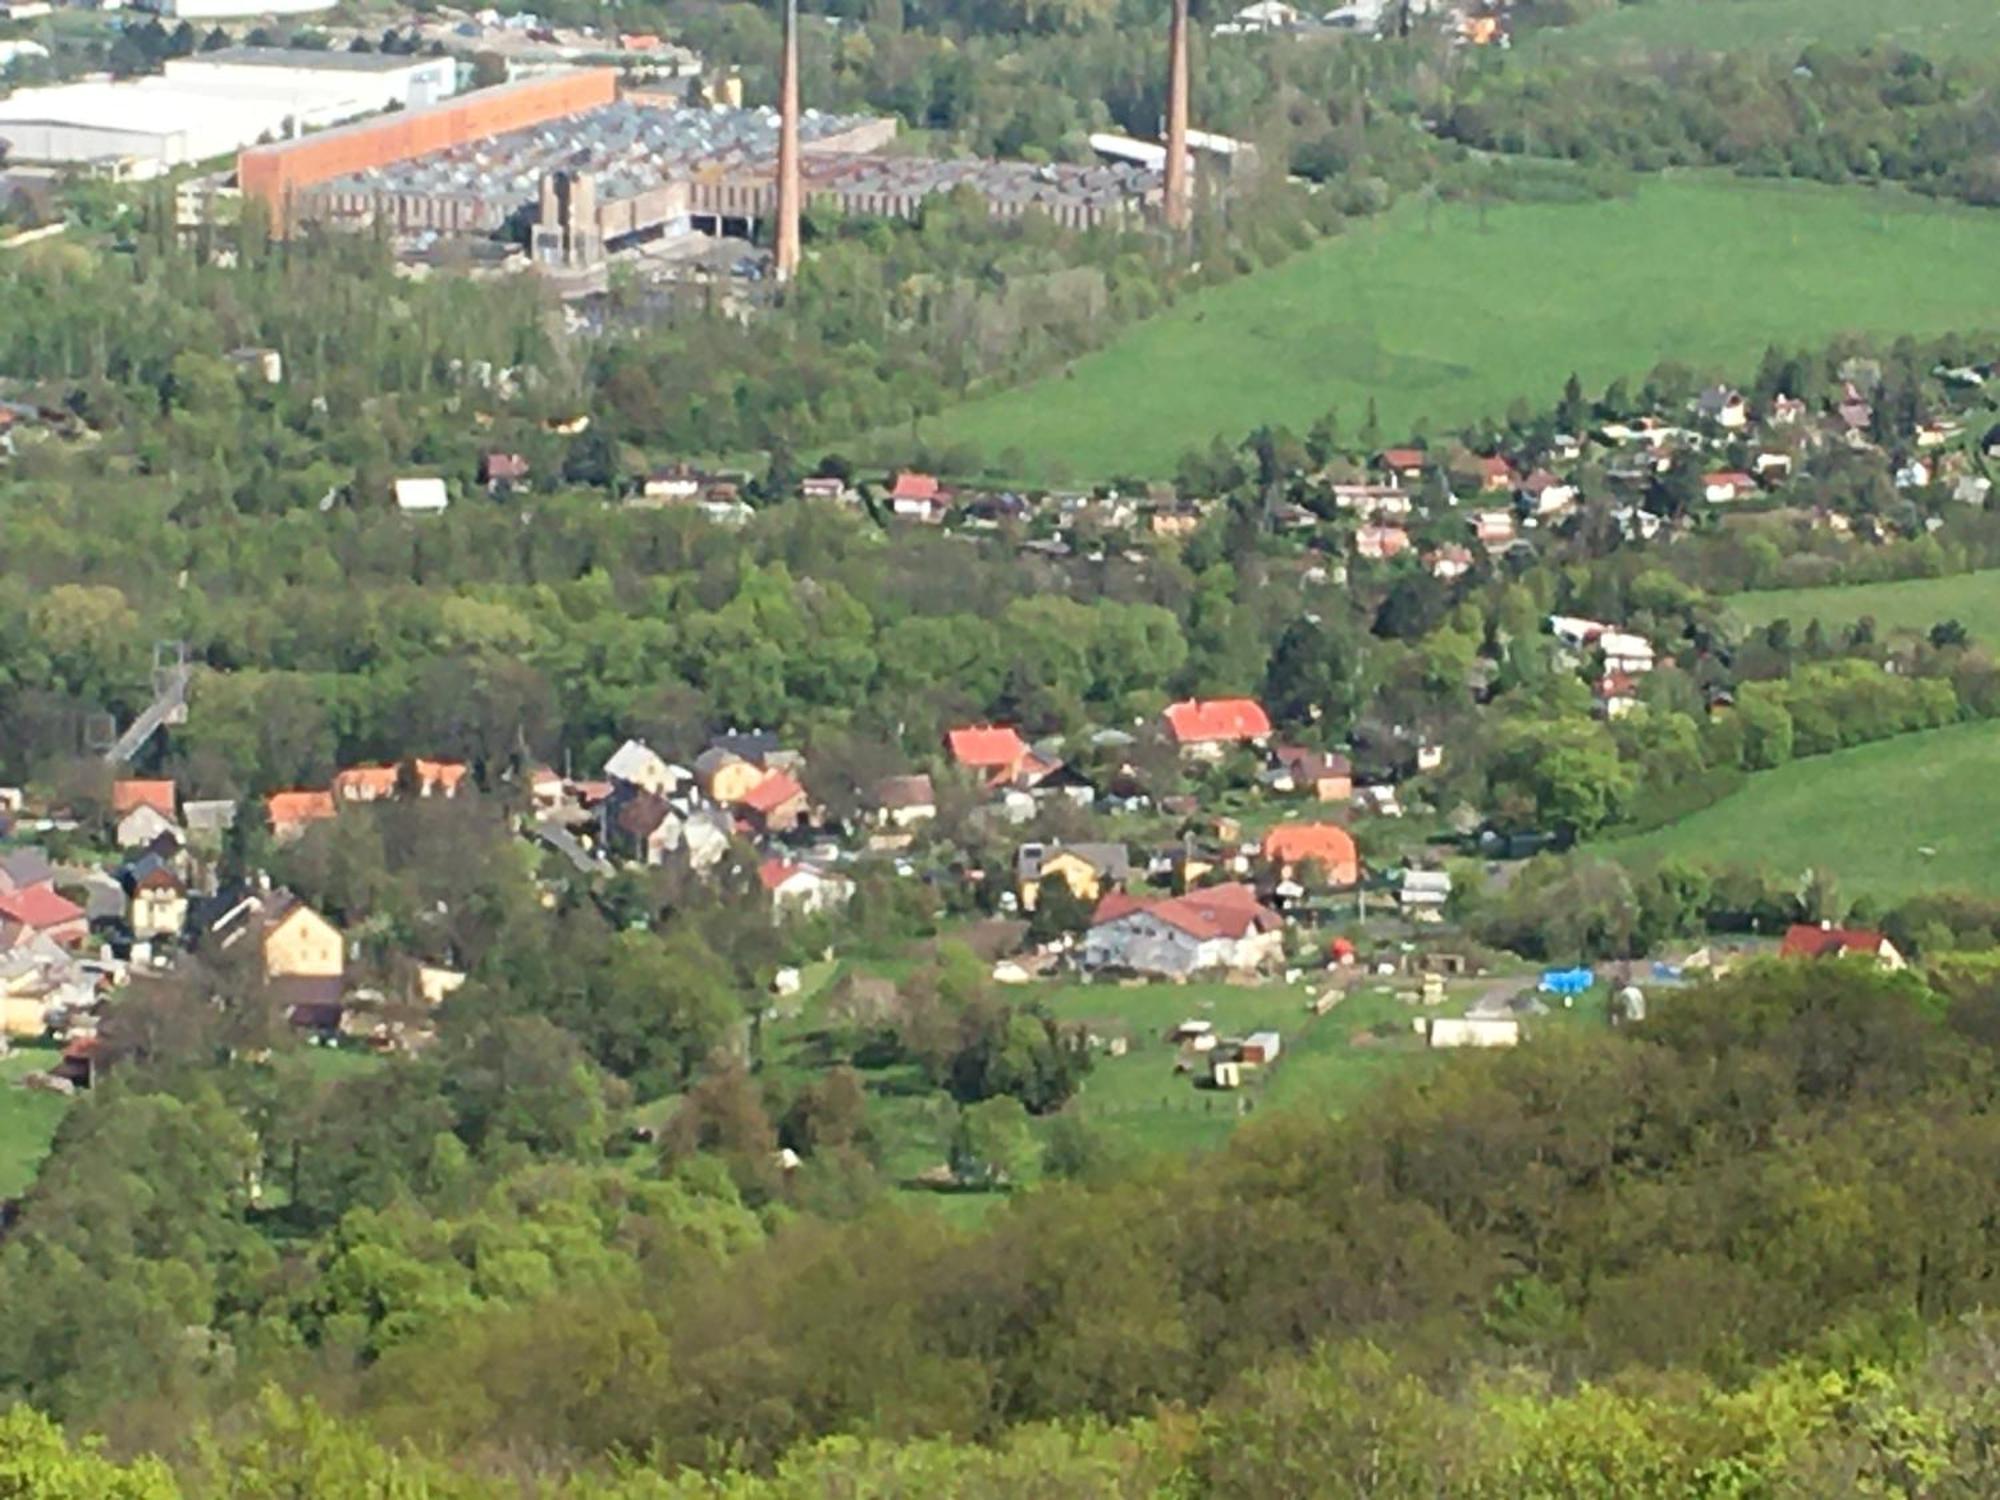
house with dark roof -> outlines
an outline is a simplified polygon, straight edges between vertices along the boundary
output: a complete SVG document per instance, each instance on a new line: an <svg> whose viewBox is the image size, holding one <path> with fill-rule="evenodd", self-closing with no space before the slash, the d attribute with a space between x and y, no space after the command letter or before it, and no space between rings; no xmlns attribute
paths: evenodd
<svg viewBox="0 0 2000 1500"><path fill-rule="evenodd" d="M1123 842L1023 843L1016 853L1016 890L1023 910L1034 911L1044 880L1061 878L1078 899L1094 903L1109 889L1123 885L1131 873L1129 848Z"/></svg>

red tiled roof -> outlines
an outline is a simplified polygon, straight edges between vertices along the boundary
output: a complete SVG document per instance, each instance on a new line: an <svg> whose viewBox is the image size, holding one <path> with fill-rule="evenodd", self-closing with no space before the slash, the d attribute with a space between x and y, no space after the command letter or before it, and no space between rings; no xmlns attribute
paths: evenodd
<svg viewBox="0 0 2000 1500"><path fill-rule="evenodd" d="M963 767L988 770L1003 769L1010 771L1029 753L1026 745L1012 726L969 726L950 730L947 735L947 744L953 760Z"/></svg>
<svg viewBox="0 0 2000 1500"><path fill-rule="evenodd" d="M1261 852L1265 859L1279 864L1294 865L1317 860L1331 872L1345 872L1358 866L1358 856L1354 839L1346 829L1334 823L1316 822L1282 824L1271 828L1262 841Z"/></svg>
<svg viewBox="0 0 2000 1500"><path fill-rule="evenodd" d="M274 826L285 826L332 818L337 814L332 793L328 791L305 790L274 793L267 800L268 817Z"/></svg>
<svg viewBox="0 0 2000 1500"><path fill-rule="evenodd" d="M1237 882L1194 890L1184 895L1157 901L1146 901L1119 890L1103 896L1093 914L1093 925L1099 925L1142 911L1202 941L1219 937L1238 938L1253 930L1269 930L1280 925L1283 919L1260 903L1253 888Z"/></svg>
<svg viewBox="0 0 2000 1500"><path fill-rule="evenodd" d="M85 911L47 885L38 885L26 889L0 895L0 915L36 930L46 930L85 920Z"/></svg>
<svg viewBox="0 0 2000 1500"><path fill-rule="evenodd" d="M774 857L765 859L759 866L759 880L766 891L774 892L796 875L807 874L819 878L819 872L810 866Z"/></svg>
<svg viewBox="0 0 2000 1500"><path fill-rule="evenodd" d="M1380 456L1381 464L1392 469L1421 468L1428 458L1424 450L1412 448L1392 448L1383 450Z"/></svg>
<svg viewBox="0 0 2000 1500"><path fill-rule="evenodd" d="M1266 712L1255 700L1245 698L1191 700L1171 705L1165 711L1165 719L1174 738L1181 744L1241 741L1266 737L1272 732Z"/></svg>
<svg viewBox="0 0 2000 1500"><path fill-rule="evenodd" d="M1837 957L1855 953L1878 954L1887 944L1887 939L1879 932L1804 924L1793 924L1788 930L1779 949L1782 956L1812 958Z"/></svg>
<svg viewBox="0 0 2000 1500"><path fill-rule="evenodd" d="M1751 475L1740 471L1716 471L1704 475L1704 483L1711 486L1722 485L1729 485L1740 488L1754 487L1755 481Z"/></svg>
<svg viewBox="0 0 2000 1500"><path fill-rule="evenodd" d="M414 762L415 775L421 789L433 788L448 795L454 792L468 775L468 768L464 763L417 758Z"/></svg>
<svg viewBox="0 0 2000 1500"><path fill-rule="evenodd" d="M904 470L896 475L891 490L891 499L931 501L937 498L940 490L940 482L934 475Z"/></svg>
<svg viewBox="0 0 2000 1500"><path fill-rule="evenodd" d="M114 813L121 816L141 806L150 806L170 820L176 815L176 785L173 780L121 779L114 781L112 789L112 805Z"/></svg>
<svg viewBox="0 0 2000 1500"><path fill-rule="evenodd" d="M390 765L362 765L340 769L334 774L332 785L333 794L345 800L363 800L392 796L396 791L398 779L397 767ZM283 796L309 794L278 794ZM273 815L275 821L276 811L274 806Z"/></svg>
<svg viewBox="0 0 2000 1500"><path fill-rule="evenodd" d="M740 799L740 805L760 813L769 814L804 794L804 789L798 781L787 772L779 771L770 774L747 791Z"/></svg>

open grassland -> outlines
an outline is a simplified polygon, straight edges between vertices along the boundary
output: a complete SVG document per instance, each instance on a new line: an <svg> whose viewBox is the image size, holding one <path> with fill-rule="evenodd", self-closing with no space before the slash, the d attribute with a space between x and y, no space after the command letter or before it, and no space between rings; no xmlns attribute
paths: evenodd
<svg viewBox="0 0 2000 1500"><path fill-rule="evenodd" d="M2000 571L1987 571L1936 578L1789 590L1771 590L1731 596L1726 602L1732 613L1748 627L1760 628L1780 619L1788 620L1796 633L1816 619L1828 627L1849 625L1865 617L1874 619L1879 635L1905 631L1924 633L1940 622L1955 619L1981 644L2000 648Z"/></svg>
<svg viewBox="0 0 2000 1500"><path fill-rule="evenodd" d="M22 1088L21 1081L29 1073L46 1072L60 1060L60 1048L16 1045L10 1054L0 1060L0 1198L21 1195L32 1182L69 1102L60 1095Z"/></svg>
<svg viewBox="0 0 2000 1500"><path fill-rule="evenodd" d="M1616 4L1577 25L1534 32L1521 43L1529 53L1609 59L1688 50L1711 52L1766 51L1792 55L1813 44L1852 49L1886 41L1935 59L2000 50L2000 7L1987 0L1641 0Z"/></svg>
<svg viewBox="0 0 2000 1500"><path fill-rule="evenodd" d="M1895 900L1929 889L1952 888L1991 892L2000 884L2000 723L1983 722L1906 735L1833 754L1803 759L1755 776L1729 797L1665 829L1609 845L1610 851L1632 862L1668 854L1706 863L1760 866L1785 875L1820 869L1833 871L1844 893Z"/></svg>
<svg viewBox="0 0 2000 1500"><path fill-rule="evenodd" d="M1233 443L1264 422L1302 431L1333 407L1344 439L1354 440L1374 399L1384 438L1398 438L1421 423L1438 432L1501 413L1515 397L1552 403L1572 370L1593 390L1671 359L1714 372L1749 369L1769 343L1816 343L1837 332L1929 334L1993 321L2000 304L2000 215L1882 190L1752 182L1704 173L1647 181L1629 198L1579 204L1431 205L1412 201L1274 268L1191 297L1050 378L959 406L924 424L926 441L969 444L1012 479L1047 481L1171 473L1180 454L1219 435Z"/></svg>

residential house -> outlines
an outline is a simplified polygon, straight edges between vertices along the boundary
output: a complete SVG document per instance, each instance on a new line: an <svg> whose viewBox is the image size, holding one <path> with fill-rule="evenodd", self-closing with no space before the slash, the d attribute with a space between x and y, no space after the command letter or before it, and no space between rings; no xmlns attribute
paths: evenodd
<svg viewBox="0 0 2000 1500"><path fill-rule="evenodd" d="M1869 958L1882 972L1896 972L1906 967L1906 960L1884 934L1871 930L1836 927L1829 923L1795 924L1788 928L1778 952L1786 959Z"/></svg>
<svg viewBox="0 0 2000 1500"><path fill-rule="evenodd" d="M837 477L827 476L810 476L801 481L800 490L802 499L812 501L851 502L855 496L845 481Z"/></svg>
<svg viewBox="0 0 2000 1500"><path fill-rule="evenodd" d="M1323 802L1344 803L1351 797L1353 789L1351 762L1343 755L1297 746L1280 746L1272 752L1274 774L1271 782L1277 790L1301 793Z"/></svg>
<svg viewBox="0 0 2000 1500"><path fill-rule="evenodd" d="M853 883L844 877L821 869L815 865L772 858L764 860L759 868L759 881L770 900L774 913L780 915L812 916L839 909L853 896Z"/></svg>
<svg viewBox="0 0 2000 1500"><path fill-rule="evenodd" d="M537 814L544 816L560 811L568 802L568 786L561 774L547 766L537 766L530 772L527 780L530 805Z"/></svg>
<svg viewBox="0 0 2000 1500"><path fill-rule="evenodd" d="M396 766L379 764L348 767L336 772L332 782L332 794L337 801L348 803L369 803L390 799L396 795L399 783L399 772Z"/></svg>
<svg viewBox="0 0 2000 1500"><path fill-rule="evenodd" d="M1574 506L1579 495L1576 486L1559 478L1548 470L1538 468L1530 473L1520 484L1519 493L1535 516L1546 519L1560 515Z"/></svg>
<svg viewBox="0 0 2000 1500"><path fill-rule="evenodd" d="M265 979L343 979L345 971L345 941L339 929L306 904L282 892L261 903L262 923L260 952Z"/></svg>
<svg viewBox="0 0 2000 1500"><path fill-rule="evenodd" d="M685 819L662 795L626 786L600 807L605 845L627 858L647 866L659 866L684 844Z"/></svg>
<svg viewBox="0 0 2000 1500"><path fill-rule="evenodd" d="M1419 919L1439 917L1452 894L1453 884L1448 872L1416 869L1404 869L1401 874L1396 895L1398 905L1405 914Z"/></svg>
<svg viewBox="0 0 2000 1500"><path fill-rule="evenodd" d="M325 790L294 790L271 794L266 800L266 814L274 839L283 843L300 837L315 823L335 818L337 811L333 793Z"/></svg>
<svg viewBox="0 0 2000 1500"><path fill-rule="evenodd" d="M900 830L907 830L934 819L938 811L933 780L927 773L887 777L874 788L872 799L878 822Z"/></svg>
<svg viewBox="0 0 2000 1500"><path fill-rule="evenodd" d="M0 895L0 932L12 930L17 942L42 937L64 948L73 948L84 942L88 934L88 920L85 910L57 892L52 884L37 884ZM1 939L0 946L12 946Z"/></svg>
<svg viewBox="0 0 2000 1500"><path fill-rule="evenodd" d="M0 954L0 1038L22 1039L39 1038L66 1015L78 1014L96 1003L97 977L81 968L76 955L46 937L36 936Z"/></svg>
<svg viewBox="0 0 2000 1500"><path fill-rule="evenodd" d="M1013 780L1030 755L1029 747L1012 726L988 726L957 727L948 731L946 737L947 749L953 763L960 768L980 775L990 787Z"/></svg>
<svg viewBox="0 0 2000 1500"><path fill-rule="evenodd" d="M121 849L132 849L149 845L164 834L179 839L180 831L170 816L164 815L151 802L143 802L134 806L119 818L114 831L115 844Z"/></svg>
<svg viewBox="0 0 2000 1500"><path fill-rule="evenodd" d="M1131 875L1130 855L1126 844L1105 842L1049 843L1023 843L1016 855L1016 890L1022 909L1032 912L1037 905L1041 883L1050 878L1061 878L1079 900L1095 903L1108 889L1122 885Z"/></svg>
<svg viewBox="0 0 2000 1500"><path fill-rule="evenodd" d="M682 503L694 501L702 494L705 477L691 465L680 463L654 470L648 474L641 487L641 494L644 499L661 503Z"/></svg>
<svg viewBox="0 0 2000 1500"><path fill-rule="evenodd" d="M1922 488L1932 481L1932 468L1923 458L1911 456L1899 463L1893 471L1892 482L1898 490Z"/></svg>
<svg viewBox="0 0 2000 1500"><path fill-rule="evenodd" d="M1765 449L1757 452L1753 460L1754 477L1760 483L1777 483L1791 478L1795 467L1795 459L1791 453L1772 449Z"/></svg>
<svg viewBox="0 0 2000 1500"><path fill-rule="evenodd" d="M482 456L480 468L480 480L489 490L526 488L531 471L530 461L521 454L510 452L489 452Z"/></svg>
<svg viewBox="0 0 2000 1500"><path fill-rule="evenodd" d="M1183 978L1214 970L1253 971L1276 961L1282 955L1283 923L1279 915L1263 905L1248 885L1234 883L1195 890L1184 895L1150 902L1115 890L1101 899L1079 954L1086 969L1113 969L1170 978Z"/></svg>
<svg viewBox="0 0 2000 1500"><path fill-rule="evenodd" d="M419 757L412 761L412 778L418 796L425 798L436 796L449 799L456 796L469 774L469 767L463 763L450 761L430 760Z"/></svg>
<svg viewBox="0 0 2000 1500"><path fill-rule="evenodd" d="M1263 745L1273 730L1263 706L1249 697L1208 700L1188 700L1170 705L1162 714L1167 734L1184 756L1216 760L1232 745Z"/></svg>
<svg viewBox="0 0 2000 1500"><path fill-rule="evenodd" d="M1517 535L1516 519L1511 511L1494 509L1475 512L1467 519L1476 541L1490 551L1503 549L1514 541Z"/></svg>
<svg viewBox="0 0 2000 1500"><path fill-rule="evenodd" d="M213 851L220 849L235 821L238 810L237 802L226 799L196 799L184 803L182 811L186 831L190 845Z"/></svg>
<svg viewBox="0 0 2000 1500"><path fill-rule="evenodd" d="M1505 457L1497 455L1476 456L1473 467L1478 479L1480 492L1488 494L1502 494L1510 492L1516 487L1518 477L1512 465Z"/></svg>
<svg viewBox="0 0 2000 1500"><path fill-rule="evenodd" d="M684 768L670 764L641 740L627 739L605 763L604 774L612 782L663 796L672 796L692 777Z"/></svg>
<svg viewBox="0 0 2000 1500"><path fill-rule="evenodd" d="M1441 581L1450 582L1463 577L1471 571L1474 563L1474 555L1470 549L1458 544L1446 544L1426 554L1424 558L1425 565L1432 575Z"/></svg>
<svg viewBox="0 0 2000 1500"><path fill-rule="evenodd" d="M161 815L167 825L172 825L177 817L177 784L171 779L121 779L112 783L112 813L115 820L141 807L150 807Z"/></svg>
<svg viewBox="0 0 2000 1500"><path fill-rule="evenodd" d="M1748 404L1740 391L1719 385L1707 387L1700 395L1697 402L1697 410L1702 418L1727 431L1740 430L1748 425L1750 414Z"/></svg>
<svg viewBox="0 0 2000 1500"><path fill-rule="evenodd" d="M444 479L435 477L407 477L396 479L393 484L394 501L400 513L407 515L443 513L449 506L449 495Z"/></svg>
<svg viewBox="0 0 2000 1500"><path fill-rule="evenodd" d="M1808 411L1807 403L1802 400L1780 393L1772 401L1767 414L1767 420L1773 427L1788 427L1795 426L1804 419Z"/></svg>
<svg viewBox="0 0 2000 1500"><path fill-rule="evenodd" d="M728 853L734 833L734 827L727 813L716 808L696 808L688 814L683 831L685 857L691 870L698 872L712 868Z"/></svg>
<svg viewBox="0 0 2000 1500"><path fill-rule="evenodd" d="M1259 848L1262 859L1279 880L1290 881L1300 879L1310 868L1317 868L1325 884L1341 888L1357 884L1360 874L1357 846L1351 834L1342 826L1328 822L1301 822L1276 825L1267 832Z"/></svg>
<svg viewBox="0 0 2000 1500"><path fill-rule="evenodd" d="M1384 449L1377 457L1376 461L1378 466L1400 483L1410 483L1421 479L1429 462L1429 455L1422 449L1406 447Z"/></svg>
<svg viewBox="0 0 2000 1500"><path fill-rule="evenodd" d="M767 836L792 832L808 819L810 811L809 796L801 784L789 771L774 771L765 775L736 801L742 815L755 831Z"/></svg>
<svg viewBox="0 0 2000 1500"><path fill-rule="evenodd" d="M1739 471L1715 471L1704 474L1702 481L1704 498L1709 503L1729 503L1753 497L1758 493L1757 482L1752 475Z"/></svg>
<svg viewBox="0 0 2000 1500"><path fill-rule="evenodd" d="M1596 711L1607 720L1621 719L1640 707L1636 678L1626 671L1610 671L1599 675L1593 683L1593 695Z"/></svg>
<svg viewBox="0 0 2000 1500"><path fill-rule="evenodd" d="M734 806L743 802L755 788L772 774L761 762L740 756L729 749L713 746L694 760L694 772L703 792L709 799L722 806Z"/></svg>
<svg viewBox="0 0 2000 1500"><path fill-rule="evenodd" d="M1410 534L1404 527L1392 525L1365 524L1357 529L1354 538L1354 549L1357 556L1370 560L1389 560L1407 553L1412 545Z"/></svg>
<svg viewBox="0 0 2000 1500"><path fill-rule="evenodd" d="M142 941L177 938L185 928L189 904L185 883L171 865L154 854L147 854L121 871L121 881L128 898L128 921L133 938Z"/></svg>
<svg viewBox="0 0 2000 1500"><path fill-rule="evenodd" d="M1914 438L1918 449L1927 451L1945 446L1963 431L1961 424L1950 420L1931 420L1921 424L1915 429Z"/></svg>
<svg viewBox="0 0 2000 1500"><path fill-rule="evenodd" d="M1642 675L1653 670L1655 663L1655 652L1652 643L1646 638L1630 632L1607 630L1598 635L1595 643L1603 656L1606 672Z"/></svg>
<svg viewBox="0 0 2000 1500"><path fill-rule="evenodd" d="M53 888L56 883L56 869L42 850L31 848L11 848L0 855L0 896L21 890L34 890L38 885Z"/></svg>
<svg viewBox="0 0 2000 1500"><path fill-rule="evenodd" d="M901 519L927 524L940 524L949 513L950 505L936 476L918 472L904 471L894 475L888 494L889 506L892 514Z"/></svg>
<svg viewBox="0 0 2000 1500"><path fill-rule="evenodd" d="M1394 484L1337 484L1330 487L1337 508L1354 511L1362 520L1400 519L1409 516L1414 508L1413 495Z"/></svg>

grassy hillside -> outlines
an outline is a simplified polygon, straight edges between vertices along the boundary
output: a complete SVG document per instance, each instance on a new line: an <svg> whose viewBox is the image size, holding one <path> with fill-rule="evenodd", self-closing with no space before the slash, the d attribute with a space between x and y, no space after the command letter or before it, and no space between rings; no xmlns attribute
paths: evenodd
<svg viewBox="0 0 2000 1500"><path fill-rule="evenodd" d="M2000 880L2000 744L2000 723L1986 722L1903 736L1834 754L1800 760L1752 778L1742 790L1667 829L1610 845L1609 852L1632 859L1669 854L1710 862L1760 865L1781 873L1830 868L1847 894L1896 899L1939 887L1992 890Z"/></svg>
<svg viewBox="0 0 2000 1500"><path fill-rule="evenodd" d="M1882 634L1903 630L1926 632L1941 620L1956 619L1980 642L2000 647L2000 570L1931 579L1790 590L1775 590L1735 595L1727 601L1732 612L1748 626L1760 627L1779 619L1787 619L1799 631L1815 618L1830 626L1872 617Z"/></svg>
<svg viewBox="0 0 2000 1500"><path fill-rule="evenodd" d="M1615 5L1579 25L1534 33L1524 45L1545 54L1604 58L1676 50L1796 52L1813 43L1847 49L1885 40L1937 59L2000 48L2000 8L1986 0L1820 0L1639 0Z"/></svg>
<svg viewBox="0 0 2000 1500"><path fill-rule="evenodd" d="M1422 418L1438 429L1500 413L1515 396L1550 402L1573 369L1593 388L1672 358L1700 368L1751 365L1769 342L1813 342L1839 331L1934 333L1991 319L2000 301L2000 214L1929 203L1894 191L1751 183L1714 175L1649 181L1630 199L1576 205L1428 206L1414 202L1271 270L1189 299L1051 378L966 404L924 424L926 439L974 443L989 464L1011 448L1026 456L1027 480L1170 474L1180 453L1219 434L1234 441L1264 421L1304 429L1331 406L1352 438L1374 398L1385 437L1400 436Z"/></svg>

